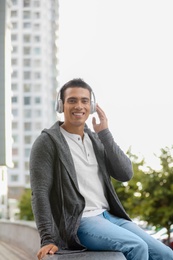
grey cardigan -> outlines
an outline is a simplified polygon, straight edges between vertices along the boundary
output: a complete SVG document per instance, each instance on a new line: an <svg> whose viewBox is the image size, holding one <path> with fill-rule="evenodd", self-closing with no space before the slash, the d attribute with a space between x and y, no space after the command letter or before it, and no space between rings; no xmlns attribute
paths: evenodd
<svg viewBox="0 0 173 260"><path fill-rule="evenodd" d="M80 243L77 236L77 231L79 226L82 213L85 206L85 201L79 190L74 166L71 154L67 143L60 131L60 125L62 122L57 121L50 129L44 129L40 135L35 141L31 150L30 163L30 172L32 196L32 207L37 227L40 234L41 242L41 246L51 243L55 244L61 249L66 249L79 250L86 249ZM103 175L104 182L106 189L106 195L110 208L110 213L123 218L130 220L113 188L110 177L112 177L122 182L130 180L133 175L132 165L129 159L117 145L114 141L109 129L105 129L97 134L92 132L86 125L85 127L85 131L91 139L101 174Z"/></svg>

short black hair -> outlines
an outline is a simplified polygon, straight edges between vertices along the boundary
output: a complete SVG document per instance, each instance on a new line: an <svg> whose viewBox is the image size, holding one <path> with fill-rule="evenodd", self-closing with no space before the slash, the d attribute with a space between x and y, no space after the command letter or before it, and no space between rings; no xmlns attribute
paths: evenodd
<svg viewBox="0 0 173 260"><path fill-rule="evenodd" d="M92 88L82 79L80 78L76 78L74 79L73 79L69 81L63 85L60 91L60 98L64 104L64 95L65 97L64 93L66 89L71 88L77 87L82 88L88 89L90 93L90 96L92 92Z"/></svg>

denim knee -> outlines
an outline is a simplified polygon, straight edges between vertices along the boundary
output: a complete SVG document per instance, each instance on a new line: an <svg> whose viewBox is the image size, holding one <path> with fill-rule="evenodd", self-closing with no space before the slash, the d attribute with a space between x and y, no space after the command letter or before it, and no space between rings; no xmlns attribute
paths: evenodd
<svg viewBox="0 0 173 260"><path fill-rule="evenodd" d="M139 240L135 241L137 242L133 244L133 248L129 249L129 251L125 255L128 260L147 260L149 259L148 246L146 243L146 242L139 238Z"/></svg>

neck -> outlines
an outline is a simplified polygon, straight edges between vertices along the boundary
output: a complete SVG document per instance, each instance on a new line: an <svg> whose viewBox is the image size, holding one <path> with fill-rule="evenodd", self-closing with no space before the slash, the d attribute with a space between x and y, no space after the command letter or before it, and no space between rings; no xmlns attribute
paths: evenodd
<svg viewBox="0 0 173 260"><path fill-rule="evenodd" d="M81 136L82 139L84 135L84 126L83 125L79 126L70 126L72 125L68 126L67 124L63 123L61 126L63 129L72 134L76 134Z"/></svg>

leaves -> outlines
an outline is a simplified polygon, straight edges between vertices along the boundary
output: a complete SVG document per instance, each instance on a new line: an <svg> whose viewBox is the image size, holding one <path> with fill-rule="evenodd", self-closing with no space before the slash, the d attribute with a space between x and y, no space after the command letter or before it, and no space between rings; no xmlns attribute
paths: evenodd
<svg viewBox="0 0 173 260"><path fill-rule="evenodd" d="M25 220L34 220L34 217L32 212L31 201L31 191L30 189L26 189L21 197L21 198L19 202L20 215L20 219Z"/></svg>
<svg viewBox="0 0 173 260"><path fill-rule="evenodd" d="M166 227L169 233L170 226L173 222L173 155L173 146L170 148L166 147L161 149L161 153L159 157L160 161L161 169L157 171L149 167L144 167L146 162L142 159L141 161L136 155L131 154L131 150L127 152L133 164L134 176L126 185L117 183L114 179L113 184L116 191L123 205L127 211L129 215L133 218L137 217L143 220L148 222L148 224L158 227Z"/></svg>

